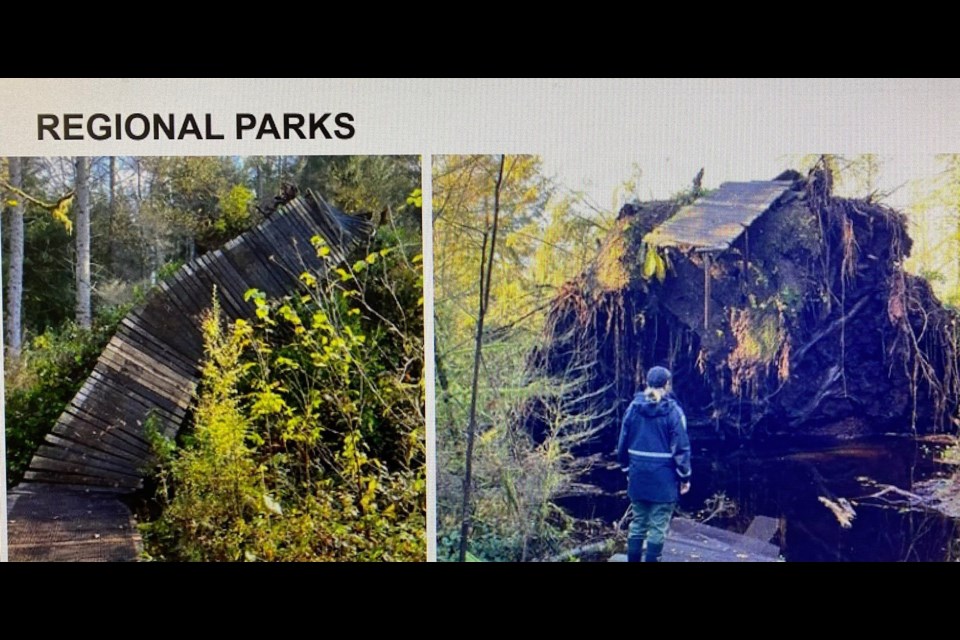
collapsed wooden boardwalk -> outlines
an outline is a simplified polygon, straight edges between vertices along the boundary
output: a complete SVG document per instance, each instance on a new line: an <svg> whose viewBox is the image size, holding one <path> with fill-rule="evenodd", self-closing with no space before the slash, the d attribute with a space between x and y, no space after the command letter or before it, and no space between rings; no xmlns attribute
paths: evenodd
<svg viewBox="0 0 960 640"><path fill-rule="evenodd" d="M147 427L148 419L165 437L175 437L190 409L198 382L203 349L199 317L211 307L215 290L223 314L230 320L253 317L255 307L243 299L247 289L256 288L275 298L294 291L301 273L323 269L326 264L339 263L374 230L370 220L342 213L309 191L277 209L267 220L218 249L192 260L152 293L145 304L125 317L89 376L34 456L21 484L10 492L8 503L10 560L97 560L136 559L140 543L129 510L117 497L139 489L153 462ZM320 235L332 252L325 260L318 257L310 239ZM113 540L115 550L89 541Z"/></svg>

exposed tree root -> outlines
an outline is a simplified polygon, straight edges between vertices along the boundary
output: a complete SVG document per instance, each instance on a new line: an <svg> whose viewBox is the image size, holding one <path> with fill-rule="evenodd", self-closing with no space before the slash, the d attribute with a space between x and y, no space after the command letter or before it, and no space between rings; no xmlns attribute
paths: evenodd
<svg viewBox="0 0 960 640"><path fill-rule="evenodd" d="M643 277L644 238L655 227L673 215L685 200L633 204L624 207L606 243L595 265L564 286L550 307L542 345L531 354L528 364L532 375L553 374L575 361L588 367L589 387L599 392L577 402L584 413L606 412L599 441L591 449L608 453L614 446L622 413L651 365L666 365L674 371L674 387L693 429L720 430L742 436L813 431L825 424L841 425L859 435L909 430L918 434L953 431L960 397L960 372L957 361L957 316L938 302L927 282L902 270L911 245L904 215L874 201L838 199L831 194L832 176L820 165L800 179L725 252L713 256L705 279L706 262L701 255L672 247L662 250L668 266L664 282ZM710 321L705 323L704 308L709 307Z"/></svg>

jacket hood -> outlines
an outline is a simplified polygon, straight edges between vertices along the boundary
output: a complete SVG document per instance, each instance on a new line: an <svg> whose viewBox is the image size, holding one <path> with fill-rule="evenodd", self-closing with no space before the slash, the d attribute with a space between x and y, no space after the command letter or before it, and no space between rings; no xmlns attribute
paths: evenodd
<svg viewBox="0 0 960 640"><path fill-rule="evenodd" d="M651 389L648 389L636 395L633 402L637 405L637 408L642 415L649 417L654 417L668 414L675 403L670 394L659 396Z"/></svg>

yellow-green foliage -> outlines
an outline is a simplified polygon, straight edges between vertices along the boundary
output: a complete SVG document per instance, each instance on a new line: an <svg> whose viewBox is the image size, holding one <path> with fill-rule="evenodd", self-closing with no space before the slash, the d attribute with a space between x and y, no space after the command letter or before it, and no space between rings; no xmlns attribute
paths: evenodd
<svg viewBox="0 0 960 640"><path fill-rule="evenodd" d="M955 465L960 465L960 442L956 442L943 450L941 458L945 463Z"/></svg>
<svg viewBox="0 0 960 640"><path fill-rule="evenodd" d="M220 215L214 222L214 227L217 232L239 233L250 224L250 210L255 198L254 192L243 185L237 184L228 188L224 187L218 195Z"/></svg>
<svg viewBox="0 0 960 640"><path fill-rule="evenodd" d="M483 358L494 379L481 393L483 431L478 435L473 453L473 473L474 483L472 523L468 549L479 559L491 561L522 561L553 556L570 543L575 522L553 502L568 489L583 467L583 461L571 456L571 448L589 438L592 432L588 419L571 412L564 399L582 397L582 390L573 382L558 380L523 381L523 367L518 362L524 351L513 345L490 345ZM448 561L457 559L460 536L460 522L457 500L462 498L463 453L453 446L459 439L458 427L463 419L452 399L466 392L451 378L438 412L438 478L437 551L439 560ZM515 418L532 397L543 399L537 413L544 425L543 440L537 443Z"/></svg>
<svg viewBox="0 0 960 640"><path fill-rule="evenodd" d="M570 425L570 417L557 410L542 420L550 430L543 440L533 441L520 416L531 397L549 398L552 409L561 403L558 381L551 381L548 389L537 387L525 375L525 360L543 326L543 320L558 289L594 261L599 239L606 236L614 215L592 213L581 197L550 183L539 157L507 155L503 160L503 179L498 199L495 195L501 156L434 156L433 177L435 318L437 357L437 558L447 560L458 558L465 468L465 431L469 422L481 263L485 264L492 239L493 203L500 203L489 303L486 310L476 409L478 427L472 458L472 527L467 558L514 561L545 557L557 552L571 535L571 520L552 502L576 476L568 448L582 433L581 425Z"/></svg>
<svg viewBox="0 0 960 640"><path fill-rule="evenodd" d="M603 289L609 291L622 289L628 284L629 275L624 265L624 260L626 252L626 226L620 232L611 234L602 248L597 260L597 281Z"/></svg>
<svg viewBox="0 0 960 640"><path fill-rule="evenodd" d="M738 341L732 359L745 363L770 364L775 358L780 348L781 339L779 316L775 311L745 309L733 311L731 326Z"/></svg>
<svg viewBox="0 0 960 640"><path fill-rule="evenodd" d="M49 329L26 343L19 359L9 358L5 365L5 418L7 481L11 486L19 482L31 458L66 406L88 376L107 342L113 334L117 323L127 311L127 306L103 311L95 320L92 330L83 329L72 322L67 322L57 330Z"/></svg>
<svg viewBox="0 0 960 640"><path fill-rule="evenodd" d="M732 374L731 379L731 390L738 395L756 389L755 383L775 365L779 376L782 381L789 375L790 357L790 349L789 342L785 340L786 331L781 327L781 316L774 307L768 308L767 303L755 308L733 309L730 314L730 325L736 344L728 359Z"/></svg>
<svg viewBox="0 0 960 640"><path fill-rule="evenodd" d="M425 460L422 396L422 277L420 271L419 240L405 242L383 231L372 251L351 267L330 269L329 274L303 274L304 295L273 302L252 289L246 297L255 307L255 321L238 321L225 329L217 308L203 321L207 354L193 432L188 443L161 464L163 516L145 527L147 551L154 558L182 560L390 560L417 561L425 559ZM331 259L321 239L315 238L319 256Z"/></svg>
<svg viewBox="0 0 960 640"><path fill-rule="evenodd" d="M644 243L643 248L643 254L644 254L641 274L644 279L650 280L655 277L657 281L662 283L666 277L667 262L665 257L661 255L656 245Z"/></svg>

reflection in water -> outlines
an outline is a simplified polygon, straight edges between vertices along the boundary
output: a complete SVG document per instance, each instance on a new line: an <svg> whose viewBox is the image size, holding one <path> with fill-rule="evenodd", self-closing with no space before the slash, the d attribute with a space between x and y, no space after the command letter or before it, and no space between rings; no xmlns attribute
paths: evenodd
<svg viewBox="0 0 960 640"><path fill-rule="evenodd" d="M681 510L700 519L712 515L709 524L743 533L757 515L778 519L780 525L776 540L786 561L946 561L956 559L957 522L938 513L903 509L884 497L863 499L877 492L877 485L891 485L909 491L919 481L938 475L946 475L949 471L933 461L933 449L909 438L889 437L840 444L793 441L789 446L695 449L693 490L681 500ZM567 498L560 503L575 515L613 521L622 517L626 504L624 479L618 470L597 467L586 480L604 490L603 495ZM855 512L845 529L837 512L847 500Z"/></svg>

